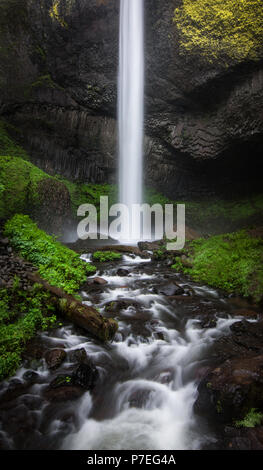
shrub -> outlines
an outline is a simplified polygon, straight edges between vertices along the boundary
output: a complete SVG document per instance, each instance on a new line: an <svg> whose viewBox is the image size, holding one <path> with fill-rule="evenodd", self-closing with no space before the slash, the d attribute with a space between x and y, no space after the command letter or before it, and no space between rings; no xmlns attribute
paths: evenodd
<svg viewBox="0 0 263 470"><path fill-rule="evenodd" d="M23 257L33 263L39 270L39 274L51 284L63 289L68 293L73 294L85 282L87 275L96 272L96 267L81 260L77 254L60 243L56 241L54 237L47 235L44 231L40 230L34 222L27 215L15 215L12 219L7 222L5 226L5 235L9 238L11 243L15 250L19 252Z"/></svg>
<svg viewBox="0 0 263 470"><path fill-rule="evenodd" d="M12 290L0 289L0 380L1 380L15 373L20 364L26 343L35 335L37 330L41 329L44 330L57 325L57 319L55 314L54 307L49 304L50 295L43 291L43 287L35 283L30 292L19 289L19 286L13 285Z"/></svg>
<svg viewBox="0 0 263 470"><path fill-rule="evenodd" d="M93 260L100 262L114 261L117 260L121 259L122 254L114 252L110 251L106 251L102 252L100 251L98 251L93 254Z"/></svg>
<svg viewBox="0 0 263 470"><path fill-rule="evenodd" d="M238 421L236 421L235 425L238 427L244 427L251 428L261 424L263 420L263 413L260 412L254 408L252 408L242 420Z"/></svg>

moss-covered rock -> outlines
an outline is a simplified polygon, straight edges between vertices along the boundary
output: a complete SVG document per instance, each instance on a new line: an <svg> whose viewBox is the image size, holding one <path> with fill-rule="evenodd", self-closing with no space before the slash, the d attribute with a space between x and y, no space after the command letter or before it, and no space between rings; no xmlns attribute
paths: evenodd
<svg viewBox="0 0 263 470"><path fill-rule="evenodd" d="M31 262L39 269L39 274L52 285L62 288L68 293L75 293L86 280L88 274L93 274L96 270L94 266L81 260L77 254L54 239L38 228L36 224L26 215L15 215L12 219L7 222L5 226L5 235L9 237L10 242L14 249L20 253L23 257Z"/></svg>
<svg viewBox="0 0 263 470"><path fill-rule="evenodd" d="M20 365L22 358L22 354L28 341L35 336L37 330L41 329L45 330L53 326L57 325L57 321L54 309L49 302L50 295L43 291L42 287L35 283L31 291L25 291L16 286L11 289L0 289L0 380L12 375Z"/></svg>
<svg viewBox="0 0 263 470"><path fill-rule="evenodd" d="M120 260L122 256L121 253L119 253L111 251L98 251L94 253L93 253L92 257L94 261L103 262L111 261L115 261Z"/></svg>
<svg viewBox="0 0 263 470"><path fill-rule="evenodd" d="M76 215L78 207L83 204L90 203L96 207L98 215L100 212L100 197L105 196L109 196L109 207L113 204L117 202L117 195L118 193L116 185L104 184L86 184L79 182L73 182L59 176L55 177L64 184L67 188L70 194L72 210L74 215Z"/></svg>
<svg viewBox="0 0 263 470"><path fill-rule="evenodd" d="M192 260L189 266L183 264L180 258L176 258L176 262L172 267L190 275L196 282L203 282L214 287L221 288L227 292L251 298L256 302L261 302L263 298L263 241L261 236L256 233L254 237L244 229L238 232L214 236L207 239L201 238L190 243L185 251L187 256Z"/></svg>
<svg viewBox="0 0 263 470"><path fill-rule="evenodd" d="M9 134L10 125L0 120L0 219L7 219L18 213L28 214L36 220L42 228L50 233L61 234L64 227L69 227L71 221L76 219L78 207L82 204L89 203L94 204L97 209L98 215L100 211L100 196L109 196L109 205L113 204L117 199L117 189L115 185L74 183L58 176L51 176L30 162L27 154L15 141Z"/></svg>
<svg viewBox="0 0 263 470"><path fill-rule="evenodd" d="M222 59L226 62L230 60L241 61L245 59L256 60L260 58L262 53L263 33L263 12L261 0L225 0L223 3L222 0L183 0L181 7L175 9L173 20L181 34L181 45L183 49L187 51L200 53L209 61Z"/></svg>
<svg viewBox="0 0 263 470"><path fill-rule="evenodd" d="M27 152L18 144L12 139L10 135L10 131L16 132L20 132L18 130L9 124L2 120L0 120L0 155L5 155L19 157L25 160L29 159Z"/></svg>
<svg viewBox="0 0 263 470"><path fill-rule="evenodd" d="M23 213L31 215L36 220L40 223L42 227L52 233L60 233L65 222L72 216L70 198L69 192L64 184L52 177L51 177L31 163L19 157L11 156L0 156L0 182L1 186L0 197L0 219L7 219L17 213Z"/></svg>

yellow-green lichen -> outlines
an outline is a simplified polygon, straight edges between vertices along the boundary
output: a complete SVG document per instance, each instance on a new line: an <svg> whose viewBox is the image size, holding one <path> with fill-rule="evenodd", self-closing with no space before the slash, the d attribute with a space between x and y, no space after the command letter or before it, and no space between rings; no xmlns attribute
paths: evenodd
<svg viewBox="0 0 263 470"><path fill-rule="evenodd" d="M66 22L61 14L61 0L55 0L52 5L49 11L50 16L52 19L53 20L58 22L62 27L67 28L68 26Z"/></svg>
<svg viewBox="0 0 263 470"><path fill-rule="evenodd" d="M220 59L227 63L229 59L238 62L245 59L255 60L259 59L262 51L263 39L263 15L262 0L183 0L181 7L175 9L173 20L177 27L181 37L180 43L182 50L201 53L205 57L207 61L212 62L216 59Z"/></svg>

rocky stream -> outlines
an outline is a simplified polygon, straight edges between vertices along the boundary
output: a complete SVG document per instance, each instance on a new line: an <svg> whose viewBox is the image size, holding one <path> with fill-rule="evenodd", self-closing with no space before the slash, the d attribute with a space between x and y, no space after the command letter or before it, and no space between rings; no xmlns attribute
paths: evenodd
<svg viewBox="0 0 263 470"><path fill-rule="evenodd" d="M261 392L263 376L263 325L261 311L238 298L228 297L222 293L203 285L199 285L172 270L168 263L153 260L149 251L146 258L132 253L123 253L120 261L97 263L98 272L87 281L81 292L83 303L97 307L103 315L116 318L120 325L112 343L103 344L75 326L62 320L61 326L48 332L43 332L30 342L24 355L23 364L14 377L0 384L0 449L168 449L263 449L263 427L241 428L234 425L243 410L249 409L250 402L262 404ZM8 248L7 241L1 252L1 262ZM90 262L91 254L80 255L86 262Z"/></svg>

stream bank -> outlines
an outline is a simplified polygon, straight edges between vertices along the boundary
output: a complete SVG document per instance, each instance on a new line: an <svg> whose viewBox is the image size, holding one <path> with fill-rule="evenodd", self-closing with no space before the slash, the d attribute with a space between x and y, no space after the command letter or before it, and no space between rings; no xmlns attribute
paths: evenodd
<svg viewBox="0 0 263 470"><path fill-rule="evenodd" d="M159 261L129 253L123 253L121 259L97 264L97 270L81 291L83 303L97 307L105 317L113 317L118 321L119 329L112 342L104 345L80 329L66 321L58 328L38 334L25 351L23 365L11 379L1 383L0 404L2 419L0 435L2 449L179 449L262 449L262 426L249 429L235 426L235 421L243 419L249 409L255 407L262 410L262 404L253 391L262 391L262 372L260 358L262 354L262 311L238 298L231 298L211 288L198 284ZM230 390L234 405L231 415L227 401ZM80 256L89 263L92 255L87 253Z"/></svg>

